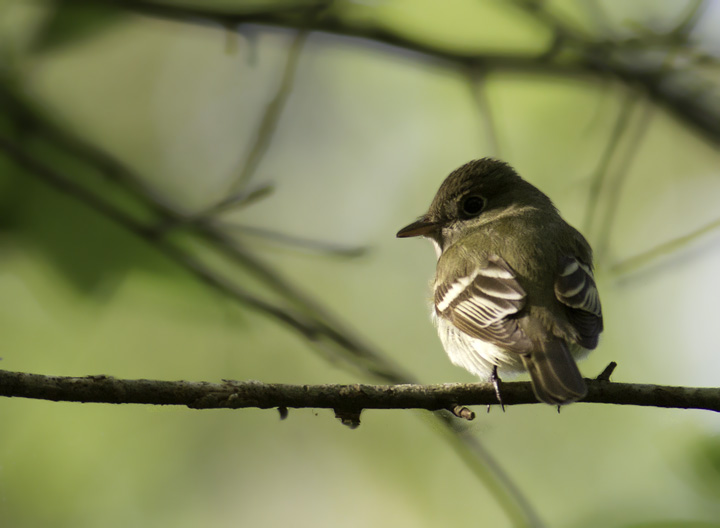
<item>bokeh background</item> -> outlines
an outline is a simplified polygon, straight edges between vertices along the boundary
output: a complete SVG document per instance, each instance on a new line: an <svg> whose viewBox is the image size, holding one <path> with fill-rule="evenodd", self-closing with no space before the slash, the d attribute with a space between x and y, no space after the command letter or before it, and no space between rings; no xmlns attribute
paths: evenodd
<svg viewBox="0 0 720 528"><path fill-rule="evenodd" d="M719 308L720 225L720 2L397 0L340 1L123 1L69 2L2 0L0 4L0 352L2 369L52 375L106 374L122 378L207 380L236 379L300 384L382 382L371 370L400 368L428 384L473 380L447 360L428 318L429 281L436 261L429 243L394 239L395 232L424 212L442 179L458 165L481 156L500 156L550 196L568 220L583 231L595 247L606 325L600 347L580 366L586 377L596 376L610 361L618 361L615 381L696 386L720 386ZM515 526L523 516L492 494L492 474L480 479L452 437L428 412L366 411L356 431L342 426L328 410L293 410L283 422L274 410L211 411L2 399L0 408L0 525L9 527L384 526ZM557 411L539 404L483 413L464 430L479 440L535 512L535 523L556 527L720 527L720 421L710 412L579 404ZM339 330L384 360L363 359L324 337L313 342L267 313L201 281L187 266L191 260L249 297Z"/></svg>

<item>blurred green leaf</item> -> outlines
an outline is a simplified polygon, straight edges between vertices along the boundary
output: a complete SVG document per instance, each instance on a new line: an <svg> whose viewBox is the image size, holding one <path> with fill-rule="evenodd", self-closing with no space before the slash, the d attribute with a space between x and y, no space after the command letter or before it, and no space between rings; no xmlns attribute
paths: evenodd
<svg viewBox="0 0 720 528"><path fill-rule="evenodd" d="M126 270L137 265L138 249L132 240L105 219L58 193L39 184L29 175L17 170L17 176L6 182L0 202L0 229L38 251L76 288L87 293L108 293L108 287L116 284Z"/></svg>
<svg viewBox="0 0 720 528"><path fill-rule="evenodd" d="M709 436L701 439L692 454L692 466L696 479L696 483L704 490L714 497L720 496L720 436Z"/></svg>
<svg viewBox="0 0 720 528"><path fill-rule="evenodd" d="M127 20L130 16L124 11L108 5L82 1L57 2L36 36L33 45L34 51L44 52L76 44L93 37Z"/></svg>
<svg viewBox="0 0 720 528"><path fill-rule="evenodd" d="M74 199L44 185L0 155L0 231L8 234L39 253L78 290L101 301L105 301L129 270L140 268L168 277L167 262L143 241L126 232L123 228ZM57 169L77 175L83 169L70 160L49 151L43 151L42 159ZM128 201L127 197L115 196L111 185L97 192L111 195L120 205Z"/></svg>

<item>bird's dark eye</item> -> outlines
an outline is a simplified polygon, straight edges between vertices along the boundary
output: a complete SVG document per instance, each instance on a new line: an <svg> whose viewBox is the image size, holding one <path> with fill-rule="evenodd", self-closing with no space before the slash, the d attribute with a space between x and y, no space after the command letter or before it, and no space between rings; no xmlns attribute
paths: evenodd
<svg viewBox="0 0 720 528"><path fill-rule="evenodd" d="M461 216L465 218L471 218L479 215L482 211L485 205L485 201L481 196L472 195L467 197L462 201L460 209Z"/></svg>

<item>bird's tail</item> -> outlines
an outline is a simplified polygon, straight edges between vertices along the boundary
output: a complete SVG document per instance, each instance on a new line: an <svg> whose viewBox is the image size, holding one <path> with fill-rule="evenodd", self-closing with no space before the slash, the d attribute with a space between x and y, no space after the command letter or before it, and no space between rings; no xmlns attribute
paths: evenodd
<svg viewBox="0 0 720 528"><path fill-rule="evenodd" d="M570 353L567 345L561 339L554 339L545 343L528 355L522 355L523 363L530 374L534 392L538 400L553 405L561 405L571 403L584 397L587 393L587 388L576 364Z"/></svg>

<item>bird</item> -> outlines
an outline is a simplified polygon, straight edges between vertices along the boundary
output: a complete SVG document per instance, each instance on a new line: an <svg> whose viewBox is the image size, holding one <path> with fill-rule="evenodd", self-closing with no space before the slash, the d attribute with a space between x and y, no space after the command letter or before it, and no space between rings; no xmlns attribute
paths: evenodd
<svg viewBox="0 0 720 528"><path fill-rule="evenodd" d="M433 243L438 258L435 276L432 283L433 299L432 315L442 344L452 363L483 379L498 381L500 376L529 372L534 394L539 401L558 406L581 400L587 393L587 386L575 362L597 347L603 324L602 308L594 276L592 249L582 234L564 220L548 196L520 176L508 163L492 158L483 158L468 162L451 173L442 183L426 214L396 233L399 238L423 236Z"/></svg>

